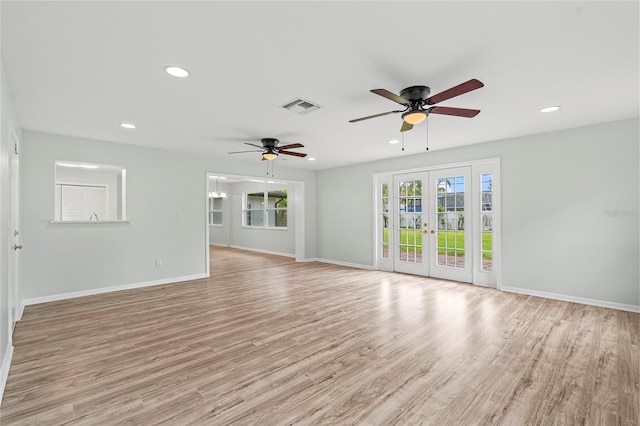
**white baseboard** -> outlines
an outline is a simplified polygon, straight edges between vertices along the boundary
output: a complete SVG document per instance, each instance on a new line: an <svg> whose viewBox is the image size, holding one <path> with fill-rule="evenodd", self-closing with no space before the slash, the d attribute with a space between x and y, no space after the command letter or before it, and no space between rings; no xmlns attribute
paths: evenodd
<svg viewBox="0 0 640 426"><path fill-rule="evenodd" d="M247 247L232 245L226 247L237 249L256 252L261 253L274 255L286 257L295 258L295 254L277 252L268 250L265 250Z"/></svg>
<svg viewBox="0 0 640 426"><path fill-rule="evenodd" d="M101 288L80 291L47 296L26 299L22 300L24 305L31 305L69 299L74 298L94 295L112 292L139 288L194 280L208 278L208 274L195 274L197 275L183 276L151 281Z"/></svg>
<svg viewBox="0 0 640 426"><path fill-rule="evenodd" d="M17 317L16 321L18 321L22 319L22 316L24 312L25 306L25 305L24 301L21 301L18 309Z"/></svg>
<svg viewBox="0 0 640 426"><path fill-rule="evenodd" d="M355 268L360 269L370 270L374 270L374 267L370 265L359 264L347 262L338 261L329 259L319 258L314 258L312 259L305 259L305 261L314 261L331 264L335 265Z"/></svg>
<svg viewBox="0 0 640 426"><path fill-rule="evenodd" d="M8 345L7 349L4 356L2 360L2 364L0 366L0 406L2 402L3 395L6 385L12 360L14 349L13 345Z"/></svg>
<svg viewBox="0 0 640 426"><path fill-rule="evenodd" d="M210 246L227 247L231 247L227 244L219 243L210 242L209 244Z"/></svg>
<svg viewBox="0 0 640 426"><path fill-rule="evenodd" d="M501 290L508 292L540 297L550 299L576 303L626 311L640 313L640 305L634 305L584 298L560 294L551 293L513 287L508 287L502 286Z"/></svg>

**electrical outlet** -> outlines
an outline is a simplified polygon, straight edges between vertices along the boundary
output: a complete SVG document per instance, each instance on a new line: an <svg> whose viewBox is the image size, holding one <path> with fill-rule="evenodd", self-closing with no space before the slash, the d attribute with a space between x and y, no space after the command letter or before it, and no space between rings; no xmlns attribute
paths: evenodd
<svg viewBox="0 0 640 426"><path fill-rule="evenodd" d="M184 212L180 211L178 212L177 213L177 219L182 219L183 217L183 213Z"/></svg>
<svg viewBox="0 0 640 426"><path fill-rule="evenodd" d="M160 259L156 259L156 267L161 267L162 265L162 260Z"/></svg>

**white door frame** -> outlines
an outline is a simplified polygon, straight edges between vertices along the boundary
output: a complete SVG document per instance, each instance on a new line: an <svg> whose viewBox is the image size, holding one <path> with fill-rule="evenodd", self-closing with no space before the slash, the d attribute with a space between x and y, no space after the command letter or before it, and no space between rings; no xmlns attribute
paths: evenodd
<svg viewBox="0 0 640 426"><path fill-rule="evenodd" d="M374 269L380 270L393 271L393 258L389 259L382 258L382 238L380 230L382 229L382 216L381 212L382 196L379 189L383 183L389 184L390 198L394 197L393 179L394 175L470 166L471 170L471 195L472 233L471 244L478 244L481 240L481 228L479 224L481 198L478 189L481 174L488 173L493 174L493 208L494 212L493 225L493 270L489 273L480 270L480 249L473 250L472 284L494 287L501 289L502 282L501 265L501 225L500 212L501 206L500 157L484 159L461 162L440 164L408 169L376 173L372 175L374 221L373 219ZM389 230L389 245L394 244L393 237L395 231Z"/></svg>

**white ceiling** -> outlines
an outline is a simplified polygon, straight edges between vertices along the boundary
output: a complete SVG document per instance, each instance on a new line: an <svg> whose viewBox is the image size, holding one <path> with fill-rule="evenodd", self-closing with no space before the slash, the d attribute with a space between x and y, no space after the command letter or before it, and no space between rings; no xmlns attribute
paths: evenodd
<svg viewBox="0 0 640 426"><path fill-rule="evenodd" d="M249 149L243 142L259 143L261 137L277 137L284 143L304 143L304 151L318 161L279 156L290 167L321 169L425 151L427 131L424 123L405 134L405 151L387 141L400 138L401 116L393 115L351 124L350 119L397 109L398 105L368 91L380 87L396 93L410 85L427 85L433 95L474 77L485 83L485 87L439 104L483 110L473 119L436 115L429 116L428 144L432 150L639 116L639 2L564 2L402 2L398 1L312 2L220 2L53 2L1 1L2 55L22 126L27 129L253 161L262 170L259 154L226 154L230 151ZM299 116L278 107L299 96L322 105L321 110ZM188 79L169 78L162 67L181 64L193 73ZM559 112L543 114L538 111L542 106L561 104ZM135 131L119 128L122 121L137 123Z"/></svg>

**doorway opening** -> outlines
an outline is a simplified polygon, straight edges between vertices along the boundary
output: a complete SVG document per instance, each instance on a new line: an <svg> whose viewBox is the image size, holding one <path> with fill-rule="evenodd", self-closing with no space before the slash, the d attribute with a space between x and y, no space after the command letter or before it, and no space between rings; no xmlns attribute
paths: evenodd
<svg viewBox="0 0 640 426"><path fill-rule="evenodd" d="M210 245L215 245L250 250L258 252L294 257L298 261L305 260L305 187L304 182L300 181L240 175L218 172L206 172L205 177L205 201L206 211L205 216L206 272L210 275Z"/></svg>

